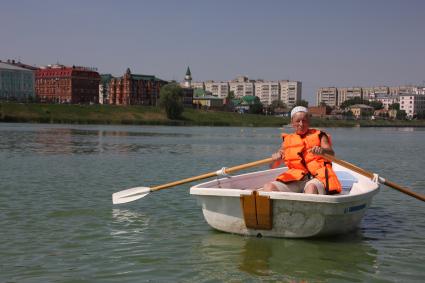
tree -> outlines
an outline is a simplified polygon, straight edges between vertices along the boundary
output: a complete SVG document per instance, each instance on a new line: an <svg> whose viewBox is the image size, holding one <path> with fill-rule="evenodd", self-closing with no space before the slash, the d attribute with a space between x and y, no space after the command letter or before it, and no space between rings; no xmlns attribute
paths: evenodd
<svg viewBox="0 0 425 283"><path fill-rule="evenodd" d="M400 110L400 104L398 103L394 103L388 106L389 111L390 110Z"/></svg>
<svg viewBox="0 0 425 283"><path fill-rule="evenodd" d="M294 106L294 107L299 106L303 106L307 108L308 108L308 102L305 100L301 100L303 99L296 101L296 102Z"/></svg>
<svg viewBox="0 0 425 283"><path fill-rule="evenodd" d="M383 103L379 101L371 101L370 100L369 105L372 107L376 110L384 109L383 108Z"/></svg>
<svg viewBox="0 0 425 283"><path fill-rule="evenodd" d="M283 110L287 108L287 106L283 101L279 100L275 100L270 104L269 108L273 114L277 112L282 113Z"/></svg>
<svg viewBox="0 0 425 283"><path fill-rule="evenodd" d="M286 104L283 101L279 100L276 100L272 101L272 102L270 106L271 109L280 108L286 108Z"/></svg>
<svg viewBox="0 0 425 283"><path fill-rule="evenodd" d="M405 110L398 110L396 116L397 119L401 120L405 120L407 116L407 114Z"/></svg>
<svg viewBox="0 0 425 283"><path fill-rule="evenodd" d="M347 108L352 105L358 104L362 104L369 105L369 101L361 99L360 97L354 97L354 98L346 100L345 101L341 103L340 108L343 109Z"/></svg>
<svg viewBox="0 0 425 283"><path fill-rule="evenodd" d="M345 118L349 120L353 119L354 115L352 111L350 110L346 111L345 110L342 114Z"/></svg>
<svg viewBox="0 0 425 283"><path fill-rule="evenodd" d="M249 109L249 113L252 114L258 114L262 113L263 109L263 105L258 97L255 97L254 103L250 105Z"/></svg>
<svg viewBox="0 0 425 283"><path fill-rule="evenodd" d="M235 98L234 91L229 91L227 97L226 96L225 102L224 109L228 111L233 111L234 105L233 106L233 101Z"/></svg>
<svg viewBox="0 0 425 283"><path fill-rule="evenodd" d="M235 98L234 91L229 91L227 96L227 100L229 100L229 101Z"/></svg>
<svg viewBox="0 0 425 283"><path fill-rule="evenodd" d="M425 119L425 111L418 111L416 115L416 118L419 119Z"/></svg>
<svg viewBox="0 0 425 283"><path fill-rule="evenodd" d="M328 105L324 102L320 102L319 106L321 107L325 107L326 109L326 114L330 114L332 111L332 107Z"/></svg>
<svg viewBox="0 0 425 283"><path fill-rule="evenodd" d="M167 117L170 119L179 119L184 109L182 100L184 95L183 90L177 83L171 83L162 87L160 91L160 107L165 109Z"/></svg>

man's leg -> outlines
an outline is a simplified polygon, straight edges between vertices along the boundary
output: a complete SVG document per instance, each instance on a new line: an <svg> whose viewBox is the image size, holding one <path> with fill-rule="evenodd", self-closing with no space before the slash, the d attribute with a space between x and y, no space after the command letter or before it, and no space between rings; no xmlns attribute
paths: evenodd
<svg viewBox="0 0 425 283"><path fill-rule="evenodd" d="M263 188L263 191L270 191L289 192L294 192L299 193L303 192L305 182L301 181L297 181L288 183L285 183L277 181L271 181L273 182L266 183Z"/></svg>
<svg viewBox="0 0 425 283"><path fill-rule="evenodd" d="M322 182L321 183L318 179L314 178L314 179L309 180L306 184L304 188L304 193L309 194L317 194L326 195L326 191Z"/></svg>

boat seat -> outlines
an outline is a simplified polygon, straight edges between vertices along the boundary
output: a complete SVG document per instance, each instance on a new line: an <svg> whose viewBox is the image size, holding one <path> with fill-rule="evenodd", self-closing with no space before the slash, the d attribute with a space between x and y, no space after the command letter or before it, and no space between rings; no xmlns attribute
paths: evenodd
<svg viewBox="0 0 425 283"><path fill-rule="evenodd" d="M359 180L349 172L345 171L335 171L335 173L337 176L342 186L342 189L341 194L349 194L350 191L354 182L355 183Z"/></svg>

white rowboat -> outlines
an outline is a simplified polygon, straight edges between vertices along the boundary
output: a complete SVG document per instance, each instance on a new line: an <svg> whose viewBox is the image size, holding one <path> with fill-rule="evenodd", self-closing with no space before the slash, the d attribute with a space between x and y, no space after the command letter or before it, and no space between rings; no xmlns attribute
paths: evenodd
<svg viewBox="0 0 425 283"><path fill-rule="evenodd" d="M343 187L343 191L336 195L318 195L283 192L265 192L260 189L267 182L273 180L287 168L280 168L221 178L191 187L190 194L196 196L202 207L204 217L208 224L218 230L226 232L244 235L295 238L302 238L331 235L345 233L353 230L357 227L370 204L374 195L379 192L379 184L366 177L337 164L332 165Z"/></svg>

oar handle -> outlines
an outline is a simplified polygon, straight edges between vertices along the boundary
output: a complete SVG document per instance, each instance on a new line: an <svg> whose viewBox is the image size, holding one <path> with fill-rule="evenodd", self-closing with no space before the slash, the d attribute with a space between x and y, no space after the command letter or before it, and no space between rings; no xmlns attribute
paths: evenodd
<svg viewBox="0 0 425 283"><path fill-rule="evenodd" d="M323 152L322 156L327 159L340 165L358 173L362 175L372 179L374 176L374 174L361 168L354 165L346 161L342 160L339 159L331 155L324 153ZM425 201L425 196L421 194L412 191L408 189L402 187L390 181L383 178L379 178L380 183L390 187L399 191L406 194L416 198L422 201Z"/></svg>
<svg viewBox="0 0 425 283"><path fill-rule="evenodd" d="M161 185L154 187L151 188L151 191L155 191L175 186L195 181L208 178L213 177L218 175L217 171L213 172L212 172L197 176L177 181ZM273 162L272 158L268 158L266 159L265 159L240 165L228 168L227 167L224 171L226 174L253 167Z"/></svg>
<svg viewBox="0 0 425 283"><path fill-rule="evenodd" d="M396 184L390 181L386 180L385 180L384 184L397 190L411 196L416 198L425 202L425 196L415 192L411 191Z"/></svg>
<svg viewBox="0 0 425 283"><path fill-rule="evenodd" d="M214 172L210 172L212 173L208 173L194 177L189 178L177 181L172 182L157 186L151 188L151 191L155 191L171 187L187 183L194 181L208 178L216 176L216 173Z"/></svg>
<svg viewBox="0 0 425 283"><path fill-rule="evenodd" d="M247 169L253 167L262 165L267 164L272 162L273 160L272 158L268 158L266 159L265 159L249 163L228 168L226 168L225 173L232 173L240 170Z"/></svg>
<svg viewBox="0 0 425 283"><path fill-rule="evenodd" d="M322 156L327 159L340 165L358 173L362 175L372 179L374 175L370 172L365 170L346 161L338 159L332 155L325 153L322 154Z"/></svg>

